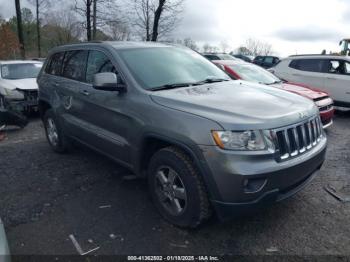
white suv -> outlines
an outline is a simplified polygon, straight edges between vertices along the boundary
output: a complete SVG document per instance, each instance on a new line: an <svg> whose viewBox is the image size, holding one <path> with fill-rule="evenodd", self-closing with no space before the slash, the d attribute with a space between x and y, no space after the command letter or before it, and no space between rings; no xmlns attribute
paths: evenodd
<svg viewBox="0 0 350 262"><path fill-rule="evenodd" d="M336 106L350 107L350 57L342 56L318 55L306 55L302 56L292 56L282 60L275 67L270 70L279 77L290 82L296 82L312 86L329 93L334 100Z"/></svg>

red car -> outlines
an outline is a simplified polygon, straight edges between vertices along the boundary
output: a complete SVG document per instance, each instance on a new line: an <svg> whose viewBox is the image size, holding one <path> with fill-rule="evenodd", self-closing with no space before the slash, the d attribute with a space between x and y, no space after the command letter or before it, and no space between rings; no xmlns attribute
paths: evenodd
<svg viewBox="0 0 350 262"><path fill-rule="evenodd" d="M332 119L334 114L333 100L328 93L300 84L296 83L286 82L278 78L274 75L268 71L260 67L253 64L241 61L227 60L216 60L212 62L228 73L233 79L237 79L269 85L281 89L298 94L314 101L314 103L318 106L320 113L321 119L323 124L323 128L326 128L332 125L333 121Z"/></svg>

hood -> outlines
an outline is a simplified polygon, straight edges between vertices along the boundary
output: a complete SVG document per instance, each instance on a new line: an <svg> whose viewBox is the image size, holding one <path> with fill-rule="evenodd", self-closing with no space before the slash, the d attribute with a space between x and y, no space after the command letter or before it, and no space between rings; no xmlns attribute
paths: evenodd
<svg viewBox="0 0 350 262"><path fill-rule="evenodd" d="M272 87L261 85L239 80L240 81L231 81L192 87L152 92L151 99L159 105L197 115L214 121L221 125L224 129L229 130L264 129L271 129L297 123L303 120L301 117L310 117L317 114L318 110L314 103L309 100L297 95Z"/></svg>
<svg viewBox="0 0 350 262"><path fill-rule="evenodd" d="M34 90L38 89L38 84L37 86L36 78L28 78L26 79L20 79L16 80L2 79L0 83L1 86L8 89L13 90L17 89L24 90Z"/></svg>
<svg viewBox="0 0 350 262"><path fill-rule="evenodd" d="M275 84L271 85L271 86L297 94L312 100L318 99L324 97L328 97L329 95L325 92L319 90L313 89L310 88L305 86L293 83L277 83L279 84Z"/></svg>

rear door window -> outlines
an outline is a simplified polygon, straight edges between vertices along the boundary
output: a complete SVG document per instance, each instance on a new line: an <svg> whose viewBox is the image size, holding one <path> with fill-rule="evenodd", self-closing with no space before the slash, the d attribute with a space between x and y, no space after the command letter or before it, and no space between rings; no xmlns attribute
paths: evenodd
<svg viewBox="0 0 350 262"><path fill-rule="evenodd" d="M323 60L321 59L297 59L299 60L294 60L290 63L289 67L299 70L303 71L314 72L322 72Z"/></svg>
<svg viewBox="0 0 350 262"><path fill-rule="evenodd" d="M66 52L63 63L63 68L62 73L63 77L82 82L85 82L86 64L87 63L88 51L84 50L76 50L74 51L70 51Z"/></svg>
<svg viewBox="0 0 350 262"><path fill-rule="evenodd" d="M62 63L64 56L64 52L60 52L52 55L50 61L46 67L45 70L46 73L53 75L60 76L61 74L61 69Z"/></svg>
<svg viewBox="0 0 350 262"><path fill-rule="evenodd" d="M86 73L86 82L88 83L92 83L93 81L93 76L98 73L108 72L112 72L117 74L117 70L116 69L110 60L103 52L97 51L90 51L89 54Z"/></svg>

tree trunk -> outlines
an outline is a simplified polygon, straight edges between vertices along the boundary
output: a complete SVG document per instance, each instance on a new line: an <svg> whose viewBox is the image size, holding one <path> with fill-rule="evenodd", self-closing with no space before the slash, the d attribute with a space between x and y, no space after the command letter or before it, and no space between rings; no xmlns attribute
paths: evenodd
<svg viewBox="0 0 350 262"><path fill-rule="evenodd" d="M86 0L86 15L87 31L87 41L91 41L91 6L92 0Z"/></svg>
<svg viewBox="0 0 350 262"><path fill-rule="evenodd" d="M22 21L22 17L20 4L20 0L15 0L16 12L17 20L17 24L18 36L20 47L21 58L24 59L25 59L25 52L24 39L23 34Z"/></svg>
<svg viewBox="0 0 350 262"><path fill-rule="evenodd" d="M146 3L146 41L150 41L151 40L150 29L150 15L149 0L147 0Z"/></svg>
<svg viewBox="0 0 350 262"><path fill-rule="evenodd" d="M40 26L40 22L39 5L39 0L36 0L36 18L37 26L36 24L37 28L37 44L38 54L38 58L42 57L41 56L41 39Z"/></svg>
<svg viewBox="0 0 350 262"><path fill-rule="evenodd" d="M93 40L96 40L97 28L97 0L93 0Z"/></svg>
<svg viewBox="0 0 350 262"><path fill-rule="evenodd" d="M153 29L152 36L152 41L157 41L158 37L158 33L159 23L163 10L166 0L159 0L159 4L155 12L154 19Z"/></svg>

